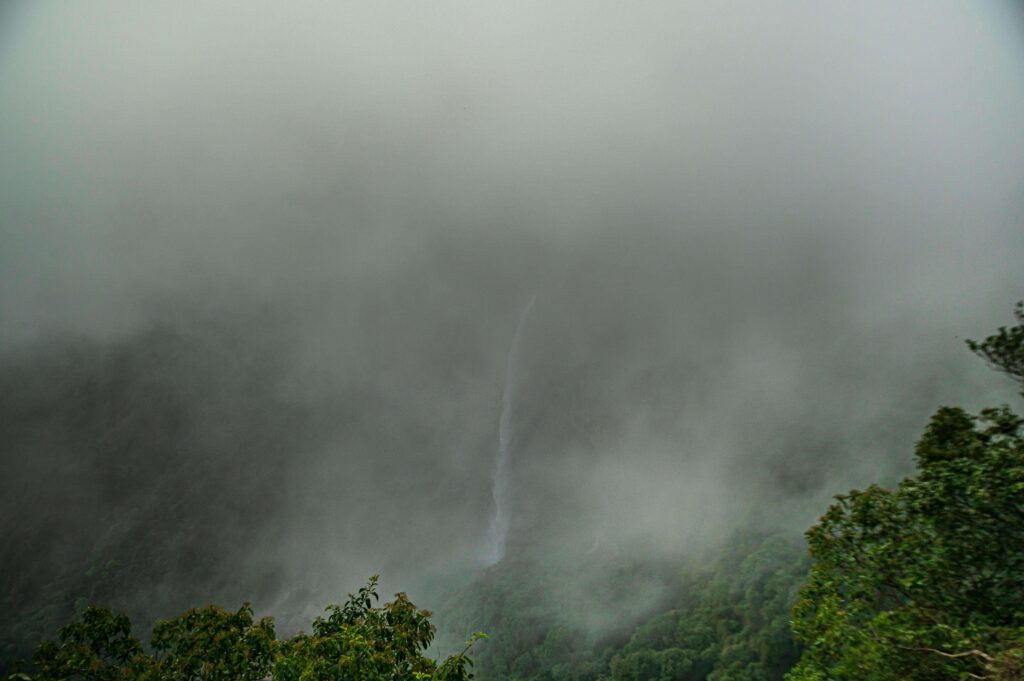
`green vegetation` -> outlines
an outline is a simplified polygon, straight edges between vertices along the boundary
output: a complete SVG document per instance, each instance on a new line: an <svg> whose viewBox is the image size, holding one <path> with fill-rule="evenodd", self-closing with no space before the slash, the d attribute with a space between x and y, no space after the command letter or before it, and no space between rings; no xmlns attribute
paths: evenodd
<svg viewBox="0 0 1024 681"><path fill-rule="evenodd" d="M698 576L689 582L690 601L680 608L658 615L636 629L625 646L610 656L608 678L615 681L670 680L756 681L777 678L795 662L799 653L789 633L789 611L806 567L799 550L791 543L776 537L767 539L745 556L730 556L735 550L728 551L711 572Z"/></svg>
<svg viewBox="0 0 1024 681"><path fill-rule="evenodd" d="M790 681L892 679L1020 679L1024 671L1024 421L1005 407L971 415L958 408L939 409L916 448L917 475L890 491L876 486L842 495L807 535L813 560L810 576L794 613L796 635L808 646L802 660L787 677ZM1024 306L1017 304L1016 315L1020 325L1002 329L982 342L969 342L970 348L1015 380L1024 381Z"/></svg>
<svg viewBox="0 0 1024 681"><path fill-rule="evenodd" d="M248 604L234 613L214 606L191 610L175 619L159 623L153 630L149 654L132 634L128 618L104 608L88 607L80 618L60 629L57 642L46 641L35 650L33 675L15 673L8 678L53 681L66 679L164 681L260 681L267 678L281 681L466 681L472 678L469 646L440 662L423 655L434 637L434 626L429 622L430 612L418 609L400 592L393 601L377 608L376 577L341 606L328 606L326 616L315 619L311 632L278 642L271 619L255 620Z"/></svg>
<svg viewBox="0 0 1024 681"><path fill-rule="evenodd" d="M790 633L790 612L808 568L803 544L787 537L737 534L715 558L698 569L675 567L669 575L657 574L641 563L606 567L595 582L603 587L580 595L573 592L558 571L546 571L541 559L516 566L503 566L459 594L443 615L444 621L489 632L489 638L476 654L480 679L515 679L525 681L581 681L602 679L618 681L703 681L744 681L780 679L800 655ZM632 604L644 590L658 593L655 603L644 612L630 614Z"/></svg>

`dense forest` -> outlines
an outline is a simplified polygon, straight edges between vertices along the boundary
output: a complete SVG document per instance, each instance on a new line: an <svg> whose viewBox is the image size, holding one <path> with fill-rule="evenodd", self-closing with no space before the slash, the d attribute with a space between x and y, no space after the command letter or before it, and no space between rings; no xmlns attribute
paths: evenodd
<svg viewBox="0 0 1024 681"><path fill-rule="evenodd" d="M443 615L446 621L467 623L464 631L485 630L489 637L479 648L475 666L480 679L578 680L605 679L640 681L648 679L781 679L800 654L790 632L790 611L807 568L805 546L789 537L731 536L724 551L708 563L668 570L661 581L670 587L663 603L670 608L638 613L623 608L651 576L641 560L621 562L617 576L606 582L622 593L589 593L550 602L548 594L558 594L557 584L543 583L560 577L546 574L543 564L502 566L455 596ZM619 604L618 621L596 624L579 615L607 609L610 604Z"/></svg>
<svg viewBox="0 0 1024 681"><path fill-rule="evenodd" d="M135 637L128 617L77 599L78 616L35 650L30 672L12 672L8 678L53 681L64 679L369 679L457 681L470 678L533 681L731 681L977 678L1010 681L1024 671L1024 418L1003 405L972 415L955 406L938 409L916 447L917 472L892 489L875 486L841 495L806 536L809 549L782 536L731 535L714 560L651 571L650 562L618 556L617 578L604 582L622 593L580 594L550 581L542 555L502 562L450 596L444 617L465 627L466 647L440 661L426 655L437 633L430 612L416 608L402 592L385 606L375 606L377 578L314 621L311 632L278 641L270 618L255 621L249 604L234 612L208 605L155 625L148 647ZM1024 302L1016 308L1017 324L968 346L997 370L1024 384ZM579 615L623 603L653 579L670 589L659 601L672 606L652 613L621 608L614 622L588 622ZM546 594L562 592L562 600L551 601Z"/></svg>

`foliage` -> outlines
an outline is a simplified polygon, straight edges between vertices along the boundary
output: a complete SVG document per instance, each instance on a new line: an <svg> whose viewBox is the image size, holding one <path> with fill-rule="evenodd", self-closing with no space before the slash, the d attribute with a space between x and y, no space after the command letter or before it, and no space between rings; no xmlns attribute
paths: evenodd
<svg viewBox="0 0 1024 681"><path fill-rule="evenodd" d="M941 408L934 416L916 448L917 476L903 481L895 491L875 486L841 495L807 536L814 563L794 613L794 630L808 648L798 666L786 677L792 681L819 679L1019 679L1024 665L1024 421L1004 406L973 416L958 408ZM996 367L1019 379L1024 365L1024 324L969 345ZM1018 304L1017 319L1024 320Z"/></svg>
<svg viewBox="0 0 1024 681"><path fill-rule="evenodd" d="M376 576L343 605L327 607L327 616L315 619L311 634L301 633L290 639L278 641L270 618L254 621L252 609L247 604L234 613L214 606L190 610L177 618L157 624L152 634L150 655L132 635L129 619L104 608L88 607L79 619L60 629L57 642L46 641L35 650L35 675L20 674L9 677L47 681L86 679L101 681L257 681L270 678L287 681L467 681L473 677L468 653L472 643L440 663L424 655L435 635L429 612L417 609L404 594L397 594L394 601L376 608Z"/></svg>
<svg viewBox="0 0 1024 681"><path fill-rule="evenodd" d="M247 603L235 613L230 612L215 606L193 609L175 619L157 624L153 631L152 646L157 654L157 663L153 665L152 678L189 680L194 679L257 681L266 677L274 662L276 649L275 631L271 620L266 617L254 623L252 609Z"/></svg>
<svg viewBox="0 0 1024 681"><path fill-rule="evenodd" d="M617 578L605 576L604 590L613 591L622 586L622 596L600 605L582 595L563 603L564 593L573 591L569 585L537 565L524 565L511 574L493 573L489 582L480 583L463 593L464 600L445 618L489 630L493 637L477 652L479 678L525 681L682 681L712 679L716 681L767 681L781 678L800 655L790 631L789 613L807 569L802 545L783 537L736 534L715 561L696 571L677 564L664 590L659 607L633 621L623 619L618 625L595 630L596 611L605 606L622 613L643 582L640 569L624 569Z"/></svg>
<svg viewBox="0 0 1024 681"><path fill-rule="evenodd" d="M765 681L779 678L797 659L798 651L790 635L788 612L794 601L798 585L805 573L805 564L794 544L779 537L769 537L752 550L743 543L729 551L715 564L713 572L696 576L686 590L696 596L692 605L660 615L637 629L626 646L611 658L609 679L616 681L662 680L667 681Z"/></svg>
<svg viewBox="0 0 1024 681"><path fill-rule="evenodd" d="M980 342L971 340L966 342L970 349L988 362L993 368L1006 374L1019 382L1024 383L1024 301L1019 301L1015 307L1014 314L1019 324L1013 327L1000 327L997 333ZM1022 395L1024 395L1024 385L1022 385Z"/></svg>
<svg viewBox="0 0 1024 681"><path fill-rule="evenodd" d="M127 616L102 608L87 608L79 620L62 627L58 636L59 643L48 641L38 647L34 657L38 679L94 679L98 681L110 681L133 678L140 675L147 667L140 642L131 635L131 625Z"/></svg>
<svg viewBox="0 0 1024 681"><path fill-rule="evenodd" d="M311 635L301 634L282 644L274 670L274 678L283 681L301 681L307 679L327 681L368 681L437 679L441 681L461 681L472 677L468 669L472 663L466 655L468 648L439 664L422 654L432 643L435 630L429 619L431 612L416 609L404 593L396 594L395 600L378 609L371 604L377 599L375 577L343 606L329 605L326 617L316 618Z"/></svg>

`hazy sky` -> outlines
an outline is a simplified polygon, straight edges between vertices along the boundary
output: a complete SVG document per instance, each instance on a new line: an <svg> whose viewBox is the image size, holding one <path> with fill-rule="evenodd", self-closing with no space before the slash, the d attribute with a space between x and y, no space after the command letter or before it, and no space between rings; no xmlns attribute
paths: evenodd
<svg viewBox="0 0 1024 681"><path fill-rule="evenodd" d="M285 471L273 515L257 519L253 554L320 590L347 589L375 570L393 585L475 566L484 548L506 356L525 303L537 297L523 346L515 430L513 535L523 542L633 546L678 552L732 527L755 506L804 523L830 494L907 471L913 438L939 403L1010 399L963 350L962 341L1008 322L1011 305L1024 294L1024 51L1019 8L1008 2L513 2L247 2L8 2L0 8L0 356L12 367L51 343L142 344L153 325L184 330L188 344L222 358L193 375L160 375L160 385L190 382L187 447L226 453L220 489L230 498L239 473L273 463ZM270 429L257 456L230 414L261 415L284 404L298 414L287 434ZM57 413L64 398L60 371L32 395ZM13 467L44 446L28 432L2 454ZM103 482L85 460L77 479Z"/></svg>

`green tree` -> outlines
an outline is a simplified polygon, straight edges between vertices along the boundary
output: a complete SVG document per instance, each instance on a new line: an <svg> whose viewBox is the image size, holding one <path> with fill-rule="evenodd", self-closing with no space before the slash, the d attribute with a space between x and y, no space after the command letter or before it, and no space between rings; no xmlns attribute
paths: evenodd
<svg viewBox="0 0 1024 681"><path fill-rule="evenodd" d="M117 681L139 677L149 668L149 662L138 640L131 635L131 623L126 615L112 613L109 609L90 607L83 612L79 620L68 624L59 630L57 642L45 641L35 651L34 659L38 680L76 679L90 679L98 681Z"/></svg>
<svg viewBox="0 0 1024 681"><path fill-rule="evenodd" d="M78 679L105 681L258 681L270 678L281 681L467 681L472 678L469 649L480 633L461 651L439 663L424 654L435 636L429 612L415 607L404 594L397 594L395 600L378 608L375 576L342 606L328 606L326 617L316 618L311 632L278 642L270 617L255 621L248 603L235 613L213 606L191 610L176 618L155 625L149 655L132 635L128 617L99 607L87 608L79 619L61 628L56 641L43 642L35 651L35 675L15 674L8 678L47 681Z"/></svg>
<svg viewBox="0 0 1024 681"><path fill-rule="evenodd" d="M417 681L429 679L440 681L461 681L472 678L469 668L468 647L440 664L423 654L433 640L435 629L429 620L430 612L417 609L403 593L396 594L395 600L381 607L375 607L377 578L375 577L343 606L329 605L326 617L317 618L309 635L301 634L281 644L273 677L279 681L302 681L315 679L319 681Z"/></svg>
<svg viewBox="0 0 1024 681"><path fill-rule="evenodd" d="M1005 407L984 410L977 416L949 407L937 411L916 448L917 474L892 490L875 486L841 495L807 536L813 565L794 612L794 633L807 647L799 663L787 676L790 681L900 679L1020 679L1024 673L1024 420ZM1021 326L1006 328L980 342L969 342L969 347L995 367L1019 381L1024 377L1024 313L1020 304L1015 310Z"/></svg>
<svg viewBox="0 0 1024 681"><path fill-rule="evenodd" d="M1024 396L1024 301L1019 301L1015 307L1014 314L1019 324L1012 327L1000 327L995 335L990 336L983 341L967 341L968 347L988 362L993 368L1006 374L1015 380L1022 383L1022 396Z"/></svg>
<svg viewBox="0 0 1024 681"><path fill-rule="evenodd" d="M235 613L213 606L190 610L177 618L157 624L153 631L152 644L156 656L146 678L188 681L259 681L265 678L274 664L277 645L272 621L268 617L254 622L252 609L247 603Z"/></svg>

